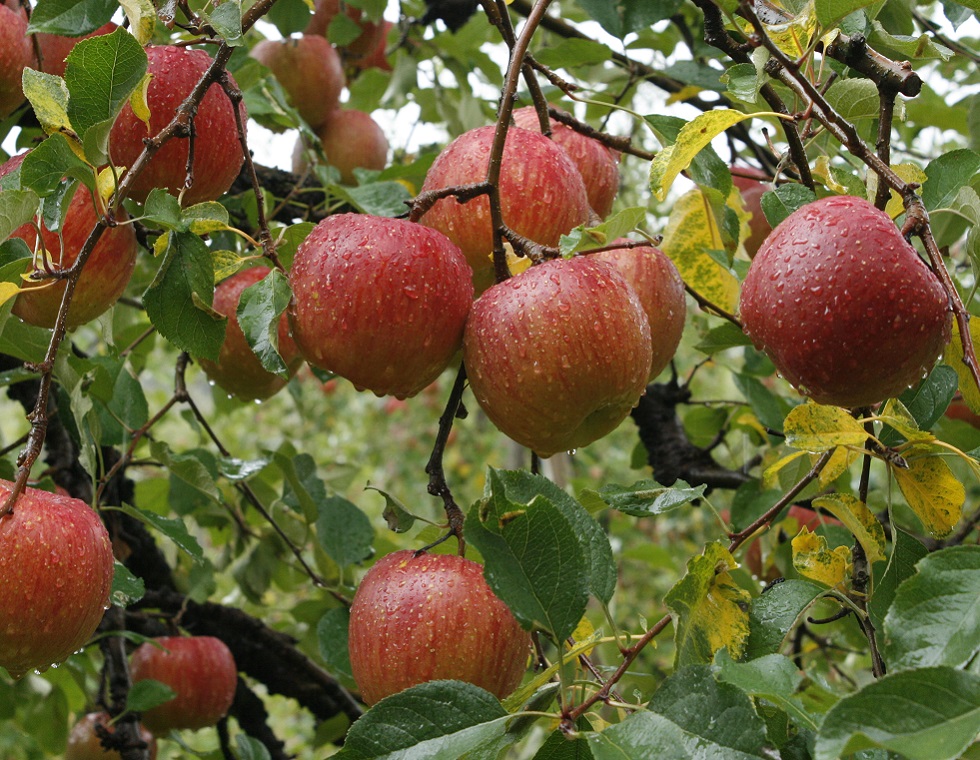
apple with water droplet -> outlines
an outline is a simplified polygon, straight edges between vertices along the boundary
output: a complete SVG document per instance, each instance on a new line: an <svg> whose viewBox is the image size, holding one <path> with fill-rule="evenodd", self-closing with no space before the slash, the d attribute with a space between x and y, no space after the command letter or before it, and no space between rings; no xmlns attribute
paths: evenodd
<svg viewBox="0 0 980 760"><path fill-rule="evenodd" d="M109 536L97 513L84 502L77 499L27 487L16 501L12 512L0 518L0 663L17 680L30 670L44 670L63 661L89 641L108 607L114 564ZM4 502L13 490L10 481L0 481L0 503Z"/></svg>
<svg viewBox="0 0 980 760"><path fill-rule="evenodd" d="M315 131L319 139L328 164L339 170L342 184L357 185L357 180L353 170L359 168L374 170L382 170L386 167L389 144L383 130L369 113L353 109L342 108L333 110ZM307 166L304 143L301 137L296 144L293 157L293 173L303 174Z"/></svg>
<svg viewBox="0 0 980 760"><path fill-rule="evenodd" d="M740 314L746 334L769 356L778 371L802 393L821 403L851 408L874 405L918 383L930 369L951 337L950 302L939 281L887 215L864 199L850 196L832 196L809 203L791 214L769 236L754 259L743 284L740 299Z"/></svg>
<svg viewBox="0 0 980 760"><path fill-rule="evenodd" d="M74 725L69 734L64 756L64 760L121 760L120 752L116 750L105 749L96 730L96 726L101 726L114 735L116 728L110 724L111 718L106 712L93 712L86 715ZM155 760L157 753L157 742L153 735L144 727L140 726L140 740L145 743L148 753L149 760Z"/></svg>
<svg viewBox="0 0 980 760"><path fill-rule="evenodd" d="M11 8L0 3L0 119L6 118L26 100L22 88L22 75L25 67L36 65L31 39L27 35L27 18L24 10Z"/></svg>
<svg viewBox="0 0 980 760"><path fill-rule="evenodd" d="M158 638L140 645L131 655L130 670L133 683L148 679L159 681L175 692L176 697L142 713L142 723L157 736L172 729L195 730L214 725L227 714L232 704L237 686L237 667L231 651L220 639L208 636L173 636Z"/></svg>
<svg viewBox="0 0 980 760"><path fill-rule="evenodd" d="M585 446L611 432L622 422L644 393L652 365L652 346L649 322L635 291L612 265L587 255L568 260L560 259L537 265L487 290L472 306L463 341L463 358L473 394L492 422L509 437L544 457Z"/></svg>
<svg viewBox="0 0 980 760"><path fill-rule="evenodd" d="M442 373L459 349L473 293L467 264L458 248L439 232L405 220L358 214L333 215L320 222L296 251L289 277L293 296L288 312L294 340L308 363L346 378L358 388L405 399L418 393Z"/></svg>
<svg viewBox="0 0 980 760"><path fill-rule="evenodd" d="M350 611L349 648L352 673L365 703L371 706L387 696L427 681L446 679L466 681L504 698L520 684L530 653L530 636L485 582L481 565L456 555L428 554L403 549L383 557L368 571L356 591Z"/></svg>

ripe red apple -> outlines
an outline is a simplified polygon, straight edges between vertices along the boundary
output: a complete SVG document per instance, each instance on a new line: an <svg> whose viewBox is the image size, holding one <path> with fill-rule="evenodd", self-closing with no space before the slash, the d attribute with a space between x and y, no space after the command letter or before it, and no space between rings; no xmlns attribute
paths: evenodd
<svg viewBox="0 0 980 760"><path fill-rule="evenodd" d="M30 37L26 35L27 23L26 14L23 9L14 9L0 4L0 119L5 118L15 111L25 100L22 88L22 74L25 67L35 65L36 61Z"/></svg>
<svg viewBox="0 0 980 760"><path fill-rule="evenodd" d="M675 265L663 252L652 246L613 249L596 253L593 257L613 265L633 288L637 294L648 320L652 340L653 356L649 378L651 382L666 367L675 354L683 332L686 314L686 301L683 281ZM615 242L628 242L623 239Z"/></svg>
<svg viewBox="0 0 980 760"><path fill-rule="evenodd" d="M547 246L557 246L561 235L589 220L589 205L582 176L564 150L538 132L511 127L506 134L499 188L504 223L520 235ZM492 268L492 235L489 200L482 196L461 205L452 197L440 199L421 218L422 223L440 231L460 247L476 275ZM466 132L447 146L434 161L426 175L421 192L485 181L495 128L489 125Z"/></svg>
<svg viewBox="0 0 980 760"><path fill-rule="evenodd" d="M418 554L411 550L401 550L383 557L369 570L356 591L350 611L349 649L352 672L364 702L370 706L387 696L427 681L448 679L470 682L503 699L519 685L530 654L530 637L487 584L480 565L457 555Z"/></svg>
<svg viewBox="0 0 980 760"><path fill-rule="evenodd" d="M294 338L304 358L311 364L349 379L358 389L403 398L417 394L444 370L460 347L464 325L472 299L472 288L465 260L459 250L440 233L409 221L358 214L335 215L321 221L297 250L289 277L294 296L288 312Z"/></svg>
<svg viewBox="0 0 980 760"><path fill-rule="evenodd" d="M493 423L508 436L543 457L587 445L617 428L644 392L651 367L651 330L637 295L612 265L587 256L545 262L490 288L473 304L464 335L463 357L474 396Z"/></svg>
<svg viewBox="0 0 980 760"><path fill-rule="evenodd" d="M96 724L107 728L110 733L115 733L115 729L110 723L110 716L103 712L94 712L86 715L74 725L70 732L63 760L120 760L121 756L118 751L105 749L96 731ZM157 753L157 742L153 735L141 725L140 730L140 738L149 747L149 760L155 760Z"/></svg>
<svg viewBox="0 0 980 760"><path fill-rule="evenodd" d="M168 45L147 47L148 71L153 77L148 87L147 100L151 114L149 131L127 102L115 122L110 133L110 153L116 165L131 167L144 148L143 140L157 135L174 117L176 110L191 92L211 64L212 58L204 51ZM237 176L243 160L232 103L219 85L211 84L197 111L193 168L194 182L184 195L184 206L216 199L227 191ZM161 187L176 195L184 187L189 146L187 139L173 138L160 149L130 187L130 198L142 203L153 188ZM247 118L243 102L240 107L243 128ZM232 87L238 86L231 78Z"/></svg>
<svg viewBox="0 0 980 760"><path fill-rule="evenodd" d="M242 291L265 278L271 272L268 267L258 266L243 270L222 281L215 289L213 307L215 311L228 317L224 341L216 362L202 357L197 360L210 379L227 392L245 400L263 400L275 394L287 384L288 380L265 370L260 361L250 347L238 322L237 311ZM283 313L278 328L279 352L288 369L290 378L297 372L303 361L291 336L287 318Z"/></svg>
<svg viewBox="0 0 980 760"><path fill-rule="evenodd" d="M208 636L160 637L139 646L131 656L130 667L133 682L151 679L164 683L177 694L173 699L145 712L141 721L149 730L158 735L173 729L198 729L214 725L227 714L233 701L237 684L237 667L230 650L220 639Z"/></svg>
<svg viewBox="0 0 980 760"><path fill-rule="evenodd" d="M262 40L251 50L250 55L270 69L285 91L291 103L309 125L315 128L323 124L331 112L338 107L340 96L346 81L340 56L331 44L322 36L306 34L299 37L280 40Z"/></svg>
<svg viewBox="0 0 980 760"><path fill-rule="evenodd" d="M27 487L14 505L13 512L0 518L0 628L0 663L16 680L32 669L43 670L62 661L86 644L96 629L109 605L109 594L115 569L109 537L97 513L80 500ZM11 494L12 483L0 480L0 504Z"/></svg>
<svg viewBox="0 0 980 760"><path fill-rule="evenodd" d="M795 211L772 232L754 259L741 289L740 310L745 332L797 389L820 403L848 407L870 406L897 394L921 380L950 339L951 317L948 299L937 279L887 215L862 198L847 196L822 198Z"/></svg>
<svg viewBox="0 0 980 760"><path fill-rule="evenodd" d="M67 57L76 44L82 40L111 33L117 28L117 24L109 22L90 33L79 37L70 37L52 34L40 33L36 35L42 58L41 70L45 73L64 77Z"/></svg>
<svg viewBox="0 0 980 760"><path fill-rule="evenodd" d="M116 302L126 288L134 268L138 247L134 230L130 224L119 224L104 232L92 252L75 287L67 323L70 329L98 317ZM61 236L43 226L41 239L54 269L68 268L73 264L98 220L91 191L80 185L71 200L64 222ZM64 280L25 281L13 307L13 312L30 325L53 328L66 286ZM37 245L37 233L33 224L24 224L10 236L20 238L33 250ZM0 178L16 170L27 156L23 153L10 159L0 167ZM120 211L119 222L125 222L126 214ZM28 271L37 269L32 265Z"/></svg>
<svg viewBox="0 0 980 760"><path fill-rule="evenodd" d="M595 139L586 136L551 117L550 122L553 141L564 149L579 170L585 184L589 203L593 211L601 218L608 217L619 188L619 154ZM516 109L513 115L515 126L532 131L540 131L540 125L536 109L532 106Z"/></svg>
<svg viewBox="0 0 980 760"><path fill-rule="evenodd" d="M772 230L761 206L762 195L771 188L761 180L769 179L765 173L757 169L746 167L732 167L731 171L733 183L741 193L746 211L750 212L752 216L749 222L750 234L743 242L745 250L752 259Z"/></svg>
<svg viewBox="0 0 980 760"><path fill-rule="evenodd" d="M315 131L320 140L328 163L340 171L342 184L357 185L354 169L359 168L378 170L385 169L389 147L385 133L369 113L353 109L335 109ZM301 138L296 145L293 158L293 172L299 174L304 173L306 166L303 143Z"/></svg>
<svg viewBox="0 0 980 760"><path fill-rule="evenodd" d="M355 58L350 62L357 68L363 70L371 68L377 68L383 71L389 72L393 70L386 54L389 34L395 23L388 21L383 21L381 25L382 27L376 47L369 53L361 57Z"/></svg>
<svg viewBox="0 0 980 760"><path fill-rule="evenodd" d="M385 36L387 31L383 24L374 22L363 18L363 11L348 3L344 3L344 13L362 29L361 33L357 38L343 46L345 56L355 59L369 55L376 49L379 40ZM314 13L305 31L306 34L327 35L330 24L340 11L341 7L341 0L316 0Z"/></svg>

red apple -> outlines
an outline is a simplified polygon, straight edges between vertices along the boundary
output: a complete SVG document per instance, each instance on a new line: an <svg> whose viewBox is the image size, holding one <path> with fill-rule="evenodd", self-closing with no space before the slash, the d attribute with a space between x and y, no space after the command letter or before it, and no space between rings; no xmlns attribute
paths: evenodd
<svg viewBox="0 0 980 760"><path fill-rule="evenodd" d="M289 277L294 296L288 313L295 340L304 358L311 364L349 379L358 389L403 398L417 394L444 370L460 347L464 325L472 299L472 288L465 260L459 250L440 233L409 221L356 214L335 215L321 221L297 250Z"/></svg>
<svg viewBox="0 0 980 760"><path fill-rule="evenodd" d="M22 74L25 67L36 64L31 39L26 35L27 23L26 14L22 9L16 10L0 4L0 119L5 118L15 111L25 100L22 88Z"/></svg>
<svg viewBox="0 0 980 760"><path fill-rule="evenodd" d="M27 487L14 505L12 513L0 518L0 632L0 663L16 680L32 669L43 670L62 661L86 644L95 631L109 605L109 594L114 572L114 564L109 537L97 513L80 500ZM12 483L0 480L0 504L11 494Z"/></svg>
<svg viewBox="0 0 980 760"><path fill-rule="evenodd" d="M36 34L42 58L41 70L45 73L64 77L67 57L76 44L83 39L109 34L117 28L117 24L109 22L90 33L79 37L72 37L43 33Z"/></svg>
<svg viewBox="0 0 980 760"><path fill-rule="evenodd" d="M350 611L349 648L352 672L365 704L372 705L387 696L430 680L449 679L470 682L503 699L518 686L527 667L531 638L485 582L481 565L456 555L418 554L409 549L386 555L369 570L356 591Z"/></svg>
<svg viewBox="0 0 980 760"><path fill-rule="evenodd" d="M551 137L569 156L579 170L585 183L589 203L593 211L601 218L608 217L619 188L618 152L609 148L597 140L586 136L566 125L552 118L550 122L552 133ZM516 109L513 115L515 126L533 131L540 131L540 124L536 110L533 106Z"/></svg>
<svg viewBox="0 0 980 760"><path fill-rule="evenodd" d="M464 335L463 357L474 396L493 423L508 436L543 457L589 444L618 427L644 392L650 371L652 353L650 328L638 296L611 264L586 256L545 262L490 288L473 304Z"/></svg>
<svg viewBox="0 0 980 760"><path fill-rule="evenodd" d="M134 269L138 247L134 230L130 224L118 224L103 233L86 263L74 291L67 322L69 329L85 323L99 316L115 303L125 290ZM71 200L65 219L61 236L43 227L41 238L50 263L54 269L68 268L73 264L98 220L91 191L80 185ZM32 325L49 328L54 326L66 285L63 280L25 281L13 307L13 313ZM37 232L33 224L25 224L12 233L12 237L21 238L33 250L37 245ZM10 159L0 167L0 178L16 170L27 156L23 153ZM119 220L124 223L127 215L120 211ZM27 271L37 270L33 265Z"/></svg>
<svg viewBox="0 0 980 760"><path fill-rule="evenodd" d="M343 3L345 14L361 28L361 33L352 41L342 46L346 57L356 58L370 55L376 48L379 40L385 36L387 31L382 23L377 23L363 18L363 11L348 3ZM323 36L327 35L329 27L334 18L340 13L342 0L315 0L315 11L304 33Z"/></svg>
<svg viewBox="0 0 980 760"><path fill-rule="evenodd" d="M208 636L161 637L139 646L131 656L130 667L133 682L151 679L164 683L177 694L174 698L145 712L141 721L149 730L158 735L173 729L198 729L214 725L227 714L233 701L237 685L237 667L230 650L220 639Z"/></svg>
<svg viewBox="0 0 980 760"><path fill-rule="evenodd" d="M901 234L889 216L862 198L836 195L812 202L792 213L769 236L754 259L741 289L740 310L745 332L797 389L820 403L848 407L869 406L896 395L922 380L950 339L951 319L949 300L937 278Z"/></svg>
<svg viewBox="0 0 980 760"><path fill-rule="evenodd" d="M963 398L961 394L957 392L945 411L944 416L949 419L959 420L965 422L975 428L980 429L980 415L972 410Z"/></svg>
<svg viewBox="0 0 980 760"><path fill-rule="evenodd" d="M271 70L304 120L314 128L322 125L339 104L339 99L346 82L340 56L331 44L322 36L305 34L299 37L280 40L262 40L252 50L250 55Z"/></svg>
<svg viewBox="0 0 980 760"><path fill-rule="evenodd" d="M95 727L100 725L106 728L110 733L115 734L115 729L110 723L110 716L103 712L94 712L86 715L74 725L70 732L63 760L122 760L119 751L104 749ZM149 760L155 760L157 753L157 741L150 732L141 726L140 731L140 738L147 746L149 750Z"/></svg>
<svg viewBox="0 0 980 760"><path fill-rule="evenodd" d="M390 31L394 27L394 23L389 21L382 21L382 29L377 44L374 50L362 57L353 59L351 62L356 68L363 70L370 68L377 68L383 71L389 72L393 70L386 54L388 45L388 39Z"/></svg>
<svg viewBox="0 0 980 760"><path fill-rule="evenodd" d="M557 246L561 235L589 220L589 203L581 175L565 151L540 133L511 127L507 132L499 186L503 222L515 232L542 245ZM482 196L461 205L452 197L440 199L421 219L422 223L440 231L458 245L477 275L492 268L492 235L489 200ZM465 132L440 153L428 171L420 192L485 181L495 128L488 126Z"/></svg>
<svg viewBox="0 0 980 760"><path fill-rule="evenodd" d="M765 173L757 169L746 167L731 167L733 183L742 195L745 210L752 214L749 224L750 231L749 236L742 242L749 256L753 258L764 241L772 230L761 206L762 195L771 188L761 180L769 179Z"/></svg>
<svg viewBox="0 0 980 760"><path fill-rule="evenodd" d="M245 400L263 400L273 395L286 385L288 380L265 370L260 361L250 347L238 322L237 311L242 291L265 278L270 272L268 267L258 266L243 270L221 282L215 290L213 306L215 311L228 317L224 341L222 345L216 362L202 357L197 360L210 379L227 392ZM302 358L291 336L287 318L283 313L278 328L279 352L288 369L291 378L302 364Z"/></svg>
<svg viewBox="0 0 980 760"><path fill-rule="evenodd" d="M148 71L153 77L148 87L147 100L151 113L149 130L126 103L110 132L110 152L115 165L131 167L144 148L143 140L155 136L171 122L177 110L210 66L212 59L205 51L173 46L150 46L145 49L149 60ZM216 199L227 191L237 176L243 160L232 103L219 84L212 84L203 99L195 117L195 138L193 169L194 183L183 196L184 206ZM130 187L130 198L142 203L153 188L160 187L176 194L184 187L188 154L188 139L174 138L164 144ZM247 117L243 102L240 106L243 129ZM238 87L232 77L230 86Z"/></svg>
<svg viewBox="0 0 980 760"><path fill-rule="evenodd" d="M384 169L387 163L389 144L382 129L368 113L354 109L335 109L316 130L328 163L340 171L342 184L357 185L354 169L359 168L378 170ZM301 138L296 145L293 158L293 172L302 175L306 167L303 142Z"/></svg>
<svg viewBox="0 0 980 760"><path fill-rule="evenodd" d="M684 283L675 265L663 252L653 246L643 246L609 250L596 253L593 257L613 265L633 288L637 294L648 320L652 339L653 357L649 378L652 382L667 365L675 354L682 335L686 314L686 304ZM622 240L614 242L629 242Z"/></svg>

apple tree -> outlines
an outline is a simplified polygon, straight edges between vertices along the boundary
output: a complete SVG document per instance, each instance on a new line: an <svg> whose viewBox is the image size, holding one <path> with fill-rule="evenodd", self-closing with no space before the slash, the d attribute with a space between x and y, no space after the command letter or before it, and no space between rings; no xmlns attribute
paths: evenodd
<svg viewBox="0 0 980 760"><path fill-rule="evenodd" d="M0 14L0 378L6 392L0 432L0 757L37 758L621 758L948 759L980 756L980 374L976 288L980 251L980 117L976 0L253 0L3 0Z"/></svg>

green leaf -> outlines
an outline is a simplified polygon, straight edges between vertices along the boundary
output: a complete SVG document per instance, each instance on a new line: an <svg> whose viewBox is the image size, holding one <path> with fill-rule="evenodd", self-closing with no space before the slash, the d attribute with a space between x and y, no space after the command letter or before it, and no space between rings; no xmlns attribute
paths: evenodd
<svg viewBox="0 0 980 760"><path fill-rule="evenodd" d="M0 192L0 240L5 240L22 225L31 221L34 217L40 202L38 195L32 190L27 189L21 190L10 189Z"/></svg>
<svg viewBox="0 0 980 760"><path fill-rule="evenodd" d="M375 181L353 187L348 187L340 185L331 185L331 192L352 205L363 213L385 217L397 217L405 214L412 196L406 187L401 183L394 181Z"/></svg>
<svg viewBox="0 0 980 760"><path fill-rule="evenodd" d="M144 205L143 212L146 223L162 227L167 230L180 231L186 231L182 214L180 203L176 196L170 194L161 188L154 188L150 192Z"/></svg>
<svg viewBox="0 0 980 760"><path fill-rule="evenodd" d="M818 20L825 30L829 30L848 15L855 11L873 4L877 0L815 0L815 9Z"/></svg>
<svg viewBox="0 0 980 760"><path fill-rule="evenodd" d="M202 239L190 233L179 232L170 234L164 261L143 297L144 305L148 315L159 332L177 347L194 355L216 360L224 339L226 319L199 308L199 304L212 305L214 293L214 276L213 265L209 250Z"/></svg>
<svg viewBox="0 0 980 760"><path fill-rule="evenodd" d="M616 0L577 0L578 4L589 14L591 18L599 23L606 32L618 38L622 38L625 32L618 10Z"/></svg>
<svg viewBox="0 0 980 760"><path fill-rule="evenodd" d="M956 392L958 384L958 380L955 370L946 364L939 364L932 371L926 380L915 389L909 389L898 398L912 417L920 430L929 430L942 416ZM894 446L902 439L894 429L885 429L878 437L883 445Z"/></svg>
<svg viewBox="0 0 980 760"><path fill-rule="evenodd" d="M92 190L95 186L95 177L92 168L78 157L63 134L55 134L45 140L25 157L21 167L21 180L24 185L32 188L41 196L50 196L58 190L64 177L70 176L83 182Z"/></svg>
<svg viewBox="0 0 980 760"><path fill-rule="evenodd" d="M317 537L320 545L331 558L342 567L361 561L370 555L374 536L374 530L368 517L350 501L338 496L332 496L319 504L319 513L316 523Z"/></svg>
<svg viewBox="0 0 980 760"><path fill-rule="evenodd" d="M841 116L849 121L877 118L880 114L880 101L876 84L868 79L843 79L834 83L828 91L826 96L829 103Z"/></svg>
<svg viewBox="0 0 980 760"><path fill-rule="evenodd" d="M885 633L883 651L890 672L933 666L962 667L974 658L980 650L980 547L974 545L949 547L930 554L916 564L917 573L900 584L884 621Z"/></svg>
<svg viewBox="0 0 980 760"><path fill-rule="evenodd" d="M875 583L873 593L868 604L869 614L877 630L883 630L885 617L889 610L897 592L899 585L916 573L915 566L918 561L927 555L927 549L916 539L901 529L893 527L894 534L893 545L883 576Z"/></svg>
<svg viewBox="0 0 980 760"><path fill-rule="evenodd" d="M553 69L575 66L594 65L611 59L612 53L609 47L593 40L575 38L562 40L555 45L541 49L535 53L535 57L540 63Z"/></svg>
<svg viewBox="0 0 980 760"><path fill-rule="evenodd" d="M949 206L953 202L961 188L969 184L971 180L980 170L980 155L972 150L960 149L943 154L930 162L925 170L927 178L922 188L922 200L928 211Z"/></svg>
<svg viewBox="0 0 980 760"><path fill-rule="evenodd" d="M751 339L737 326L728 321L712 329L705 333L701 340L694 348L710 356L721 351L736 347L752 345Z"/></svg>
<svg viewBox="0 0 980 760"><path fill-rule="evenodd" d="M152 441L151 446L151 454L168 468L171 479L179 480L210 501L217 504L222 504L222 498L211 472L205 465L198 456L191 452L175 454L164 441Z"/></svg>
<svg viewBox="0 0 980 760"><path fill-rule="evenodd" d="M182 518L167 518L159 515L124 503L118 509L128 515L152 527L167 537L180 549L198 563L204 561L203 551L196 538L190 535Z"/></svg>
<svg viewBox="0 0 980 760"><path fill-rule="evenodd" d="M240 733L235 736L239 760L271 760L268 748L258 740L245 734Z"/></svg>
<svg viewBox="0 0 980 760"><path fill-rule="evenodd" d="M401 501L391 494L381 489L376 488L372 486L367 486L367 489L377 491L385 500L386 505L383 512L383 516L389 529L397 533L403 533L409 530L419 518L410 512Z"/></svg>
<svg viewBox="0 0 980 760"><path fill-rule="evenodd" d="M245 44L242 34L242 27L241 8L239 0L227 0L211 11L208 18L214 28L230 47L238 47Z"/></svg>
<svg viewBox="0 0 980 760"><path fill-rule="evenodd" d="M124 565L118 561L115 561L113 579L110 594L111 604L121 607L126 607L142 598L145 593L145 584L143 580L135 575Z"/></svg>
<svg viewBox="0 0 980 760"><path fill-rule="evenodd" d="M628 487L616 485L607 485L600 488L598 495L609 507L637 517L645 517L664 513L692 503L703 496L706 489L704 485L692 487L682 481L678 481L679 485L665 487L652 480L644 480L635 483Z"/></svg>
<svg viewBox="0 0 980 760"><path fill-rule="evenodd" d="M350 680L352 679L348 645L348 635L350 614L348 607L339 607L326 611L317 624L317 637L319 653L325 664L334 675Z"/></svg>
<svg viewBox="0 0 980 760"><path fill-rule="evenodd" d="M178 695L167 685L154 679L144 679L133 684L127 695L126 706L128 710L143 712L173 699Z"/></svg>
<svg viewBox="0 0 980 760"><path fill-rule="evenodd" d="M723 649L716 654L715 663L719 669L717 676L718 680L734 685L752 697L764 699L774 704L787 713L801 725L815 731L819 723L807 710L797 695L798 690L803 680L803 676L791 659L779 654L772 654L741 663L733 661L727 650Z"/></svg>
<svg viewBox="0 0 980 760"><path fill-rule="evenodd" d="M272 269L268 275L242 292L237 311L238 321L247 342L260 361L264 369L281 377L288 377L288 368L279 353L279 331L280 319L289 304L292 294L287 278L277 269Z"/></svg>
<svg viewBox="0 0 980 760"><path fill-rule="evenodd" d="M795 184L786 184L778 186L775 190L764 193L761 199L761 207L771 227L774 228L792 213L803 206L816 200L816 197L812 190L803 185Z"/></svg>
<svg viewBox="0 0 980 760"><path fill-rule="evenodd" d="M432 681L409 689L381 700L351 726L342 749L335 757L353 760L408 760L426 758L430 760L459 760L464 754L501 735L510 717L494 696L474 685L456 681Z"/></svg>
<svg viewBox="0 0 980 760"><path fill-rule="evenodd" d="M859 692L844 698L827 713L817 736L814 760L832 760L864 749L881 748L893 751L910 760L954 760L975 740L980 730L980 676L946 667L934 667L891 674L862 688Z"/></svg>
<svg viewBox="0 0 980 760"><path fill-rule="evenodd" d="M560 249L562 256L569 257L576 252L610 245L617 239L638 228L646 221L647 210L639 206L622 210L595 227L581 226L560 237Z"/></svg>
<svg viewBox="0 0 980 760"><path fill-rule="evenodd" d="M117 0L39 0L32 12L28 33L43 32L74 37L90 33L110 21L118 6Z"/></svg>
<svg viewBox="0 0 980 760"><path fill-rule="evenodd" d="M747 660L778 652L785 638L808 608L825 593L826 589L814 583L803 580L788 580L771 587L759 596L752 600L749 613L749 622L750 632L745 653Z"/></svg>

